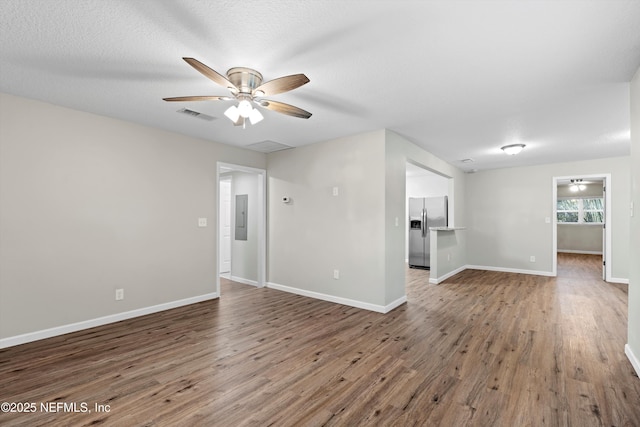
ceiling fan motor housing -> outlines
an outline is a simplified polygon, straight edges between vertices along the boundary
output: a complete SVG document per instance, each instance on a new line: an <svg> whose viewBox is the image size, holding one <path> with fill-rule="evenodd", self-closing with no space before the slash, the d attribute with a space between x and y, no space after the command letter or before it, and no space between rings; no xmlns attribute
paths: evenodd
<svg viewBox="0 0 640 427"><path fill-rule="evenodd" d="M227 70L227 79L239 89L239 94L252 94L253 90L262 84L263 76L257 71L249 68L241 67L235 67Z"/></svg>

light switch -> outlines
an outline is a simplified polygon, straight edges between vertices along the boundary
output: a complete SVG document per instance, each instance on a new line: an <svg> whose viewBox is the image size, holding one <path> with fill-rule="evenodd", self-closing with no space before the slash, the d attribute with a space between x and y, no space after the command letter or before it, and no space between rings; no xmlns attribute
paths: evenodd
<svg viewBox="0 0 640 427"><path fill-rule="evenodd" d="M336 186L334 186L332 192L333 190L333 196L338 196L339 194L339 188Z"/></svg>
<svg viewBox="0 0 640 427"><path fill-rule="evenodd" d="M207 218L198 218L198 227L207 227Z"/></svg>
<svg viewBox="0 0 640 427"><path fill-rule="evenodd" d="M551 221L550 217L545 217L545 223L549 224Z"/></svg>

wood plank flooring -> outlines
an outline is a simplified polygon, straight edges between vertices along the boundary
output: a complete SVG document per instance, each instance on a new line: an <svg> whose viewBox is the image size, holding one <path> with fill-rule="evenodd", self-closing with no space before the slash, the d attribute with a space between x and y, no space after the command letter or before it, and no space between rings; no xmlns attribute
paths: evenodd
<svg viewBox="0 0 640 427"><path fill-rule="evenodd" d="M640 426L640 382L623 351L626 340L627 286L600 281L599 257L560 254L558 278L467 270L438 285L428 284L429 271L408 269L408 303L385 315L280 292L224 281L222 298L76 333L0 350L0 402L37 403L36 413L0 413L0 426L64 425L153 426L322 426L392 425L407 426ZM40 402L76 403L78 412L43 412ZM96 412L95 404L103 405L110 411ZM81 412L83 401L91 412Z"/></svg>

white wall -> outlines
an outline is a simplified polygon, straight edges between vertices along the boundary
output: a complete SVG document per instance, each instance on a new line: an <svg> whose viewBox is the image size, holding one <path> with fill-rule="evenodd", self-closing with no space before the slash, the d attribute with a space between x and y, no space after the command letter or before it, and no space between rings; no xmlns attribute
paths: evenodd
<svg viewBox="0 0 640 427"><path fill-rule="evenodd" d="M201 296L211 297L215 291L216 229L216 160L264 168L267 159L264 154L188 137L117 120L0 93L0 310L0 339ZM124 288L124 301L114 301L115 288ZM198 228L198 217L208 217L208 228Z"/></svg>
<svg viewBox="0 0 640 427"><path fill-rule="evenodd" d="M448 178L443 177L434 173L429 173L428 175L414 176L407 176L406 180L407 182L406 187L407 199L413 197L437 197L447 195L448 197Z"/></svg>
<svg viewBox="0 0 640 427"><path fill-rule="evenodd" d="M536 272L540 274L550 274L552 270L553 221L545 224L545 218L551 218L553 210L552 191L553 177L604 174L611 174L612 211L610 215L612 223L612 278L621 279L628 278L629 258L628 254L629 236L628 206L629 202L629 157L619 157L578 162L570 162L527 167L490 170L469 175L467 181L466 204L468 210L467 221L467 257L469 265ZM529 256L536 256L536 263L529 262Z"/></svg>
<svg viewBox="0 0 640 427"><path fill-rule="evenodd" d="M380 306L385 304L385 237L384 170L385 166L384 147L384 131L377 131L268 154L268 276L269 286L310 293ZM281 200L285 195L292 199L291 204L284 204ZM333 278L333 270L339 270L339 280ZM333 187L338 188L338 196L333 195Z"/></svg>
<svg viewBox="0 0 640 427"><path fill-rule="evenodd" d="M630 255L629 283L628 296L629 300L628 311L628 344L626 349L630 359L633 361L636 372L640 375L640 261L640 214L640 68L636 73L631 84L631 159L631 198L634 208L634 214L631 218L630 243L629 249Z"/></svg>
<svg viewBox="0 0 640 427"><path fill-rule="evenodd" d="M557 251L560 252L594 254L602 254L603 250L603 225L581 224L559 224L557 226Z"/></svg>
<svg viewBox="0 0 640 427"><path fill-rule="evenodd" d="M258 204L258 178L256 174L235 171L231 173L232 178L231 193L231 215L232 225L231 229L232 233L231 244L232 248L231 267L231 273L232 279L244 283L257 284L258 276L258 217L259 213ZM247 240L236 240L234 232L235 228L235 196L245 194L248 196L247 229Z"/></svg>
<svg viewBox="0 0 640 427"><path fill-rule="evenodd" d="M429 281L431 283L437 284L465 269L467 263L466 256L466 230L456 230L452 231L433 231L430 243L431 247L431 265Z"/></svg>

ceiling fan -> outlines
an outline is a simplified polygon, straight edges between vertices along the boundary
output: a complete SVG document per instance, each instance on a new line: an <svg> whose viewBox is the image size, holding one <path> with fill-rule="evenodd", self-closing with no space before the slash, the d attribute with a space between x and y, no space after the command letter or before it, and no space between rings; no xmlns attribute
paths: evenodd
<svg viewBox="0 0 640 427"><path fill-rule="evenodd" d="M224 114L237 126L245 126L247 118L253 125L264 119L259 110L252 107L252 102L261 107L284 114L296 117L308 119L312 114L300 108L280 102L263 99L262 97L275 95L295 89L309 82L308 78L303 74L296 74L282 77L263 83L263 77L258 71L243 67L235 67L228 70L225 77L194 58L183 57L183 60L212 81L227 88L233 96L189 96L162 98L166 101L173 102L189 101L238 100L238 104L227 109Z"/></svg>
<svg viewBox="0 0 640 427"><path fill-rule="evenodd" d="M598 180L594 181L590 181L581 179L571 179L569 185L568 183L569 189L570 191L574 192L583 191L587 188L586 185L589 184L596 184Z"/></svg>

